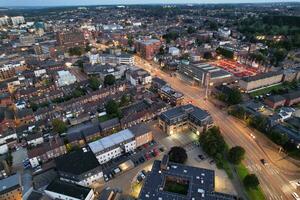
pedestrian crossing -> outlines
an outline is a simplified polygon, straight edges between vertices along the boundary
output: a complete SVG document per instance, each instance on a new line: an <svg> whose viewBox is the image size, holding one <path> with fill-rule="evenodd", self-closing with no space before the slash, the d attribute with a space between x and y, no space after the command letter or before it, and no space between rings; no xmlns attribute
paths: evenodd
<svg viewBox="0 0 300 200"><path fill-rule="evenodd" d="M253 173L256 172L262 171L262 167L263 168L260 164L254 164L250 165L247 165L246 167L249 171ZM268 166L266 166L264 167L268 174L271 175L279 174L280 172L276 169L272 168L274 167Z"/></svg>

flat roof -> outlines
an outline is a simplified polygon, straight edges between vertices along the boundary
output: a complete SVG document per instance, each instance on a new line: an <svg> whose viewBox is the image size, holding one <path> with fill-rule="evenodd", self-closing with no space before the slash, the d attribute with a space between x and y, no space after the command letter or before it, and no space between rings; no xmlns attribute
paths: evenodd
<svg viewBox="0 0 300 200"><path fill-rule="evenodd" d="M103 138L96 141L92 142L88 144L91 150L95 153L97 153L111 147L115 145L117 145L130 139L134 138L134 134L128 129L126 129L119 132Z"/></svg>
<svg viewBox="0 0 300 200"><path fill-rule="evenodd" d="M71 197L79 199L85 199L91 190L90 188L85 187L69 183L61 181L57 179L58 180L55 180L47 186L46 191L50 191L56 193L65 195Z"/></svg>
<svg viewBox="0 0 300 200"><path fill-rule="evenodd" d="M273 71L275 72L271 72L255 75L256 76L243 77L242 80L246 82L250 82L255 81L262 79L268 78L279 75L283 75L283 72L281 71Z"/></svg>
<svg viewBox="0 0 300 200"><path fill-rule="evenodd" d="M84 173L94 169L100 166L98 161L92 151L90 151L88 147L85 147L79 150L76 150L65 155L59 157L55 159L56 166L58 170L58 171L62 171L68 173L70 173L76 175L80 175Z"/></svg>
<svg viewBox="0 0 300 200"><path fill-rule="evenodd" d="M206 169L189 166L176 163L169 162L166 170L161 169L161 161L156 160L153 164L151 172L147 176L138 198L138 199L143 200L149 199L150 200L170 200L168 199L185 200L230 200L234 199L234 196L220 193L214 193L215 186L215 182L214 171ZM171 177L180 180L184 180L188 182L188 190L186 195L174 193L168 191L164 191L164 185L167 177Z"/></svg>

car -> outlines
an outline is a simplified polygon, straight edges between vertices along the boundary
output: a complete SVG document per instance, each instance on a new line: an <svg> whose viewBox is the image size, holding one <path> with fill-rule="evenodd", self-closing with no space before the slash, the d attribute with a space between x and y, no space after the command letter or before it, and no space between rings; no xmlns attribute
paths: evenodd
<svg viewBox="0 0 300 200"><path fill-rule="evenodd" d="M211 165L215 163L215 162L216 161L212 160L209 162Z"/></svg>
<svg viewBox="0 0 300 200"><path fill-rule="evenodd" d="M260 160L263 165L268 165L268 162L264 159L262 159Z"/></svg>
<svg viewBox="0 0 300 200"><path fill-rule="evenodd" d="M296 184L299 188L300 186L300 181L297 181Z"/></svg>
<svg viewBox="0 0 300 200"><path fill-rule="evenodd" d="M293 196L295 200L300 200L300 199L299 195L295 192L293 192L292 195Z"/></svg>

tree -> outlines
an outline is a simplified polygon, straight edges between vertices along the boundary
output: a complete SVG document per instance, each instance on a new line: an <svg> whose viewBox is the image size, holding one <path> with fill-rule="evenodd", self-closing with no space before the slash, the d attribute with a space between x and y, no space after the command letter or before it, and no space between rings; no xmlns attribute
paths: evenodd
<svg viewBox="0 0 300 200"><path fill-rule="evenodd" d="M95 77L91 77L89 80L89 85L91 89L95 91L96 90L98 90L100 85L100 81Z"/></svg>
<svg viewBox="0 0 300 200"><path fill-rule="evenodd" d="M217 154L223 154L226 150L226 144L223 137L220 132L219 128L217 127L213 127L204 133L200 135L200 139L199 137L200 143L203 149L208 155L213 157L216 158Z"/></svg>
<svg viewBox="0 0 300 200"><path fill-rule="evenodd" d="M228 100L226 101L230 104L233 105L240 103L242 101L242 97L241 92L237 89L231 89L228 95Z"/></svg>
<svg viewBox="0 0 300 200"><path fill-rule="evenodd" d="M69 48L68 53L69 51L70 56L80 56L84 53L84 49L81 47L72 47L74 48Z"/></svg>
<svg viewBox="0 0 300 200"><path fill-rule="evenodd" d="M194 28L195 27L189 26L187 30L187 33L190 34L197 32L196 31L196 29Z"/></svg>
<svg viewBox="0 0 300 200"><path fill-rule="evenodd" d="M105 106L106 112L110 117L120 117L121 113L119 109L119 106L117 102L113 100L109 100Z"/></svg>
<svg viewBox="0 0 300 200"><path fill-rule="evenodd" d="M169 156L169 160L176 163L180 163L182 164L186 162L187 158L187 154L185 149L181 147L177 146L175 146L171 148L168 154Z"/></svg>
<svg viewBox="0 0 300 200"><path fill-rule="evenodd" d="M234 55L234 52L230 50L220 47L219 46L216 50L217 53L225 57L225 58L232 59L233 59Z"/></svg>
<svg viewBox="0 0 300 200"><path fill-rule="evenodd" d="M108 75L106 75L104 79L104 84L107 85L113 85L115 82L116 81L114 76L110 74Z"/></svg>
<svg viewBox="0 0 300 200"><path fill-rule="evenodd" d="M243 148L239 146L236 146L232 148L229 151L228 158L230 162L237 165L238 164L243 160L245 155L245 151L244 148Z"/></svg>
<svg viewBox="0 0 300 200"><path fill-rule="evenodd" d="M121 97L120 106L124 106L128 105L131 99L131 96L126 94L125 94Z"/></svg>
<svg viewBox="0 0 300 200"><path fill-rule="evenodd" d="M267 133L272 141L279 145L284 146L288 141L289 140L287 135L285 133L281 133L277 131L273 130L271 130L271 131Z"/></svg>
<svg viewBox="0 0 300 200"><path fill-rule="evenodd" d="M62 120L55 118L57 119L53 119L52 121L53 131L57 133L61 134L67 131L68 128L67 127L65 123L65 122L62 121Z"/></svg>
<svg viewBox="0 0 300 200"><path fill-rule="evenodd" d="M254 188L258 186L259 185L259 181L256 175L254 174L249 174L244 178L243 182L245 186L245 187L250 188Z"/></svg>
<svg viewBox="0 0 300 200"><path fill-rule="evenodd" d="M40 107L36 104L37 103L32 102L30 102L30 106L34 112Z"/></svg>

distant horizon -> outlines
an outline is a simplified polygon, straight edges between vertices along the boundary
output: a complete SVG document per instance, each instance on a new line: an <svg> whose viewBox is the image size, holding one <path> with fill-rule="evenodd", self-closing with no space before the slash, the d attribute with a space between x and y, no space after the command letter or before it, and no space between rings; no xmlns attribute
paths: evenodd
<svg viewBox="0 0 300 200"><path fill-rule="evenodd" d="M137 0L129 0L125 1L119 0L112 0L107 3L107 1L101 0L63 0L65 1L59 0L52 0L48 1L44 0L14 0L6 1L4 3L0 1L0 7L14 8L21 7L47 7L82 6L97 6L120 5L149 5L162 4L160 5L167 4L183 4L181 5L188 4L199 4L197 5L206 4L245 4L250 3L248 4L263 3L300 3L300 0L206 0L202 1L192 0L185 1L179 0L145 0L143 4Z"/></svg>

